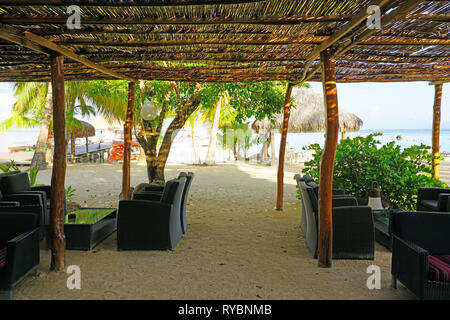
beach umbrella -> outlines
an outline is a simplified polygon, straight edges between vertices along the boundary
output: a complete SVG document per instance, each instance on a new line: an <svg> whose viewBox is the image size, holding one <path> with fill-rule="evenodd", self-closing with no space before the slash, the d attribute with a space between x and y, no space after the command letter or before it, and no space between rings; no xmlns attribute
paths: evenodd
<svg viewBox="0 0 450 320"><path fill-rule="evenodd" d="M288 132L292 133L311 132L326 132L325 108L323 95L309 88L295 88L292 93L294 102L291 109ZM359 131L364 122L354 114L346 111L341 108L339 111L339 128L344 137L345 132L352 132ZM257 132L281 131L283 126L283 113L274 115L274 123L266 118L260 121L255 121L251 127Z"/></svg>
<svg viewBox="0 0 450 320"><path fill-rule="evenodd" d="M74 162L75 150L75 138L86 138L86 155L87 161L89 161L88 144L89 146L88 138L96 135L96 131L94 126L84 121L78 120L77 118L77 121L81 123L81 126L78 126L73 128L68 132L70 132L71 140L71 160L73 164Z"/></svg>

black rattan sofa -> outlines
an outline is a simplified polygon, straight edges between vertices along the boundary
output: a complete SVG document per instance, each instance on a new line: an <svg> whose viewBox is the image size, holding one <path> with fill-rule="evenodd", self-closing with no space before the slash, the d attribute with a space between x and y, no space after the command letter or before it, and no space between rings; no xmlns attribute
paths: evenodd
<svg viewBox="0 0 450 320"><path fill-rule="evenodd" d="M44 217L43 226L49 223L51 187L47 186L31 187L29 178L28 173L24 172L17 172L12 174L0 175L0 190L4 196L9 197L16 194L20 194L39 195L44 209Z"/></svg>
<svg viewBox="0 0 450 320"><path fill-rule="evenodd" d="M187 217L186 206L190 188L194 177L194 173L190 172L189 173L181 172L178 177L179 178L186 177L186 183L183 192L182 199L182 203L180 209L180 215L181 223L183 234L186 233L187 227ZM156 185L154 189L152 185L151 187L146 187L147 191L135 193L133 195L133 199L138 200L143 200L160 201L164 191L164 188L160 188Z"/></svg>
<svg viewBox="0 0 450 320"><path fill-rule="evenodd" d="M186 178L181 178L168 181L160 201L138 200L123 200L119 202L117 226L117 238L118 250L162 250L173 249L182 237L183 233L181 225L180 210Z"/></svg>
<svg viewBox="0 0 450 320"><path fill-rule="evenodd" d="M397 289L397 280L411 290L418 299L429 299L433 300L442 299L446 300L450 299L450 217L448 213L420 211L418 212L395 212L391 214L390 221L391 230L393 238L392 251L392 267L391 271L393 279L393 287ZM436 278L436 263L443 268ZM443 258L449 259L447 264L441 264ZM442 281L441 276L446 277L446 281Z"/></svg>
<svg viewBox="0 0 450 320"><path fill-rule="evenodd" d="M8 196L4 196L0 191L0 216L2 213L21 212L26 212L35 214L38 220L38 224L40 227L40 238L42 239L45 234L45 225L43 224L45 216L44 213L44 209L40 195L32 194L15 194Z"/></svg>
<svg viewBox="0 0 450 320"><path fill-rule="evenodd" d="M440 188L420 188L418 192L417 205L417 211L447 212L450 212L450 189Z"/></svg>
<svg viewBox="0 0 450 320"><path fill-rule="evenodd" d="M356 198L349 196L345 197L333 197L333 259L361 259L374 260L374 226L371 208L367 206L358 206ZM306 229L305 236L307 245L314 258L318 257L318 202L315 191L303 181L298 181L299 187L303 204L303 210L302 215L306 216Z"/></svg>
<svg viewBox="0 0 450 320"><path fill-rule="evenodd" d="M13 295L12 291L14 286L24 278L29 272L34 271L35 276L39 275L40 254L39 245L39 233L38 218L35 213L5 212L0 213L0 290L6 299L12 299Z"/></svg>

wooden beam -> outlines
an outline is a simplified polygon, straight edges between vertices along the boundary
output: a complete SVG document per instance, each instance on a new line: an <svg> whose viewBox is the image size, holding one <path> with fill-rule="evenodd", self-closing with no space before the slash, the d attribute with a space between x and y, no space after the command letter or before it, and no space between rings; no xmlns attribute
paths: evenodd
<svg viewBox="0 0 450 320"><path fill-rule="evenodd" d="M132 134L133 122L133 118L135 99L135 83L131 81L128 85L128 103L127 108L126 119L124 125L124 141L123 164L123 168L122 191L122 199L127 200L131 200L130 187L130 174L131 154Z"/></svg>
<svg viewBox="0 0 450 320"><path fill-rule="evenodd" d="M222 5L231 5L262 2L266 0L163 0L141 1L131 0L119 1L104 1L95 0L91 1L83 0L76 1L52 0L16 0L14 1L2 1L0 7L34 6L61 6L66 7L72 4L80 6L113 7L141 7L184 6Z"/></svg>
<svg viewBox="0 0 450 320"><path fill-rule="evenodd" d="M34 51L45 54L56 53L63 55L73 60L77 61L103 73L107 74L119 79L131 81L136 81L136 80L127 76L117 73L78 55L70 49L58 45L44 38L27 31L23 33L19 30L2 24L0 24L0 37L11 42L18 44Z"/></svg>
<svg viewBox="0 0 450 320"><path fill-rule="evenodd" d="M292 83L289 83L287 87L286 96L285 94L284 110L283 125L281 138L280 145L279 157L277 179L277 195L276 210L281 211L283 210L284 186L284 164L285 158L286 142L288 130L290 114L291 96L293 85Z"/></svg>
<svg viewBox="0 0 450 320"><path fill-rule="evenodd" d="M429 85L435 85L442 84L450 82L450 79L447 79L443 80L439 80L430 82Z"/></svg>
<svg viewBox="0 0 450 320"><path fill-rule="evenodd" d="M240 17L236 18L232 17L202 18L144 18L140 19L134 18L102 18L84 17L81 22L85 25L214 25L231 24L264 25L295 25L309 23L332 22L343 22L351 20L352 15L329 15L319 16L297 15L289 16L272 16L250 17ZM33 25L66 25L68 16L30 16L2 15L0 18L0 23L10 24Z"/></svg>
<svg viewBox="0 0 450 320"><path fill-rule="evenodd" d="M405 16L414 8L422 2L422 0L405 0L401 5L386 15L381 18L381 27L392 22L400 19ZM337 48L335 56L337 57L347 52L352 48L358 44L364 41L380 30L374 29L367 29L355 38L347 42Z"/></svg>
<svg viewBox="0 0 450 320"><path fill-rule="evenodd" d="M312 63L320 54L320 53L333 45L356 28L369 17L373 14L367 11L365 6L351 21L347 23L333 34L330 38L326 40L321 44L316 47L307 57L307 63L300 81L301 83L307 76L308 70ZM387 0L374 0L367 5L367 7L374 5L380 7L380 8L390 2Z"/></svg>
<svg viewBox="0 0 450 320"><path fill-rule="evenodd" d="M321 159L320 172L319 195L318 203L319 207L318 218L318 261L319 267L331 267L332 263L333 234L332 221L332 194L334 163L338 140L339 122L338 102L335 71L335 62L332 51L329 47L321 53L323 86L325 103L326 121L326 135L325 144Z"/></svg>
<svg viewBox="0 0 450 320"><path fill-rule="evenodd" d="M442 94L443 84L435 84L435 97L433 109L432 147L433 161L432 160L433 176L435 179L439 180L439 169L440 147L440 132L441 112L441 108Z"/></svg>
<svg viewBox="0 0 450 320"><path fill-rule="evenodd" d="M184 40L152 41L154 40L146 41L109 41L89 39L74 39L55 41L55 43L62 45L72 45L95 46L124 47L132 47L145 48L156 47L179 46L210 45L225 45L248 46L273 46L307 44L317 45L323 41L306 38L292 38L284 40L270 39L247 39L241 40L223 39L206 39Z"/></svg>
<svg viewBox="0 0 450 320"><path fill-rule="evenodd" d="M388 24L405 16L415 7L423 0L405 0L401 5L392 11L388 14L382 17L381 22L381 26ZM350 38L346 41L345 41L335 49L335 53L334 56L337 57L341 56L346 53L355 46L366 40L375 33L380 30L374 29L367 29L355 38ZM305 68L302 81L306 81L312 78L320 69L321 64L318 65L320 66L315 68L308 74L309 68Z"/></svg>
<svg viewBox="0 0 450 320"><path fill-rule="evenodd" d="M42 37L36 35L28 31L24 31L25 38L34 42L53 51L57 52L75 61L77 61L83 64L101 72L112 76L118 79L134 82L138 80L116 72L105 67L80 56L70 49L60 46Z"/></svg>
<svg viewBox="0 0 450 320"><path fill-rule="evenodd" d="M54 149L53 164L51 182L51 216L50 220L51 230L51 270L60 271L64 271L65 265L65 245L64 222L65 212L64 208L65 200L65 186L66 164L66 135L65 104L64 74L63 65L64 57L61 55L51 55L51 73L53 105L53 125Z"/></svg>

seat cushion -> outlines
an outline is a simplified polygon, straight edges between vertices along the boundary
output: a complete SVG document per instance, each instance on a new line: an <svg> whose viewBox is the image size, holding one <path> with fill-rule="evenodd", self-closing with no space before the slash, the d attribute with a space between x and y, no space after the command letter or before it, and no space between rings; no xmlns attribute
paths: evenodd
<svg viewBox="0 0 450 320"><path fill-rule="evenodd" d="M424 207L435 210L439 209L438 208L438 200L422 200L421 203Z"/></svg>
<svg viewBox="0 0 450 320"><path fill-rule="evenodd" d="M6 263L6 257L7 249L6 247L2 249L0 249L0 269L4 267L5 267Z"/></svg>
<svg viewBox="0 0 450 320"><path fill-rule="evenodd" d="M450 255L429 255L429 266L428 279L435 281L450 282Z"/></svg>

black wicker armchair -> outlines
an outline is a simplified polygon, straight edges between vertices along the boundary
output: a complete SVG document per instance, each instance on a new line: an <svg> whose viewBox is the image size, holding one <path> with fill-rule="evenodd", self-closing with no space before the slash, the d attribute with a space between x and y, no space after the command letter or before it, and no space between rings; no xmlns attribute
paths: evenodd
<svg viewBox="0 0 450 320"><path fill-rule="evenodd" d="M418 192L417 205L417 211L447 212L450 212L450 189L440 188L420 188Z"/></svg>
<svg viewBox="0 0 450 320"><path fill-rule="evenodd" d="M38 218L34 213L6 212L0 213L0 290L6 299L12 299L13 295L12 291L14 286L24 278L29 272L34 271L35 276L39 275L40 254L39 247L39 237Z"/></svg>
<svg viewBox="0 0 450 320"><path fill-rule="evenodd" d="M397 280L411 290L418 299L428 299L435 300L440 299L449 300L450 298L450 215L445 213L437 212L421 212L396 212L392 213L390 219L391 230L393 234L392 257L392 267L391 271L393 279L393 287L397 289Z"/></svg>
<svg viewBox="0 0 450 320"><path fill-rule="evenodd" d="M333 259L361 259L374 260L374 226L371 208L367 206L358 206L355 197L333 197ZM302 214L306 217L305 223L306 227L305 235L307 246L315 259L318 255L318 203L316 195L312 187L308 186L304 181L298 181L303 203L304 211Z"/></svg>
<svg viewBox="0 0 450 320"><path fill-rule="evenodd" d="M186 178L181 178L168 181L165 189L160 201L138 200L123 200L119 202L117 226L117 238L118 250L162 250L173 249L182 237L183 233L181 225L180 210Z"/></svg>
<svg viewBox="0 0 450 320"><path fill-rule="evenodd" d="M183 192L182 197L182 201L180 209L180 215L181 223L183 234L186 233L187 227L187 219L186 206L190 188L194 177L194 173L190 172L189 173L181 172L178 177L179 178L186 177L186 183ZM160 191L146 191L133 194L133 199L138 200L143 200L160 201L164 191L164 188Z"/></svg>
<svg viewBox="0 0 450 320"><path fill-rule="evenodd" d="M303 177L299 174L297 174L293 177L295 178L297 182L298 190L300 190L300 181L301 181L305 182L307 186L312 187L314 192L316 196L317 199L318 197L318 190L319 186L318 185L311 176L307 175L303 176ZM303 213L305 213L305 206L303 201L301 201L302 205L302 214L301 216L300 227L305 235L306 235L307 229L307 221L306 223L307 215ZM344 189L333 189L333 199L341 198L342 197L346 198L349 197L352 199L352 203L353 203L353 199L356 200L353 195L347 195Z"/></svg>

